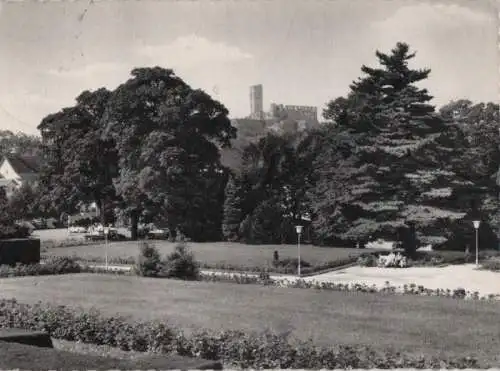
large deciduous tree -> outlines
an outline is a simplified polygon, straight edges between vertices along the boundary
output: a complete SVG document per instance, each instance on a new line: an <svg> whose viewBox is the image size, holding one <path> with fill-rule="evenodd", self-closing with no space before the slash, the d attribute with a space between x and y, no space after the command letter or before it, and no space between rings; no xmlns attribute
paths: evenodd
<svg viewBox="0 0 500 371"><path fill-rule="evenodd" d="M132 225L132 237L136 238L139 219L143 217L160 219L172 231L179 230L192 239L199 240L216 239L221 237L222 202L223 192L227 175L220 161L219 147L230 146L230 139L235 137L236 129L231 126L227 109L219 102L214 100L202 90L193 89L170 69L154 68L135 68L131 73L132 77L113 92L103 119L106 126L105 138L110 138L115 142L119 160L119 169L115 184L117 192L123 200Z"/></svg>
<svg viewBox="0 0 500 371"><path fill-rule="evenodd" d="M466 145L457 149L453 156L449 156L448 161L450 168L461 176L465 181L456 196L458 202L465 205L470 204L474 212L462 223L457 226L457 244L474 244L474 235L471 225L471 218L479 218L483 221L480 231L482 246L493 247L497 248L500 237L500 215L499 184L496 183L500 168L500 108L498 104L490 103L474 103L468 100L459 100L451 102L440 109L440 113L445 120L456 123L467 140ZM491 229L496 233L496 237L491 233ZM464 233L469 238L463 238Z"/></svg>
<svg viewBox="0 0 500 371"><path fill-rule="evenodd" d="M74 212L78 204L82 202L88 203L95 202L100 212L102 223L109 222L109 211L117 201L112 179L117 176L117 154L112 138L103 138L102 134L104 129L102 117L111 93L105 87L92 92L85 91L76 98L76 104L44 118L39 127L44 138L44 165L41 172L40 185L46 194L45 204L51 205L61 212Z"/></svg>

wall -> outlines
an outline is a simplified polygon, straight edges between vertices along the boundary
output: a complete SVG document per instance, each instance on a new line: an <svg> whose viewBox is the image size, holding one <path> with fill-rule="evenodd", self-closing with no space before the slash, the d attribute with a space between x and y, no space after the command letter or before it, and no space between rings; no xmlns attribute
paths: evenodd
<svg viewBox="0 0 500 371"><path fill-rule="evenodd" d="M7 239L5 240L0 240L0 265L4 264L13 265L17 263L28 264L40 263L40 239Z"/></svg>

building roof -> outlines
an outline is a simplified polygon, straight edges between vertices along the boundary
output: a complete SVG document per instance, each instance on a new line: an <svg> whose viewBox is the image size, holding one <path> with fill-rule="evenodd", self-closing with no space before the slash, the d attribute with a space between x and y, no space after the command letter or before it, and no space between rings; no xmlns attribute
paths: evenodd
<svg viewBox="0 0 500 371"><path fill-rule="evenodd" d="M33 156L22 156L15 154L11 154L4 156L4 159L8 160L11 165L18 174L33 174L38 173L40 169L40 165L38 160L39 159Z"/></svg>

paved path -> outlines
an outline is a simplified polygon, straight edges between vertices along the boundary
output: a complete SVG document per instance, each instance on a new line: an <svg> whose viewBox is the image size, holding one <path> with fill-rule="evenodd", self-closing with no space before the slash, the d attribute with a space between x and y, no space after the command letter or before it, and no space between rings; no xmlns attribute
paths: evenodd
<svg viewBox="0 0 500 371"><path fill-rule="evenodd" d="M478 270L474 264L466 264L464 265L452 265L440 268L432 267L419 267L399 269L357 267L353 267L343 270L318 275L313 278L321 281L346 282L360 282L381 286L385 285L386 280L395 286L400 286L413 283L431 289L450 289L463 288L471 292L478 291L481 295L496 294L500 294L500 273Z"/></svg>

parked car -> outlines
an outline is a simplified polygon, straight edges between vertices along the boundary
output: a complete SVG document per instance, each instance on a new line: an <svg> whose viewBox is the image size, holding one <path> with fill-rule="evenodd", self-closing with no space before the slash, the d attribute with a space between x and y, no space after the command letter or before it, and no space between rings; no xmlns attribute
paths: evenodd
<svg viewBox="0 0 500 371"><path fill-rule="evenodd" d="M69 228L69 232L72 233L86 233L87 231L88 230L84 227L80 226L72 226Z"/></svg>
<svg viewBox="0 0 500 371"><path fill-rule="evenodd" d="M47 225L45 220L41 218L36 218L32 220L31 223L35 228L36 229L46 229Z"/></svg>
<svg viewBox="0 0 500 371"><path fill-rule="evenodd" d="M168 239L170 234L169 233L168 229L165 229L158 228L151 230L147 233L146 238L151 239Z"/></svg>
<svg viewBox="0 0 500 371"><path fill-rule="evenodd" d="M98 225L90 228L89 228L88 232L85 236L86 241L87 240L104 240L105 238L104 228L102 225ZM108 233L108 240L113 241L120 241L128 239L124 235L119 233L117 228L111 227L110 226Z"/></svg>

